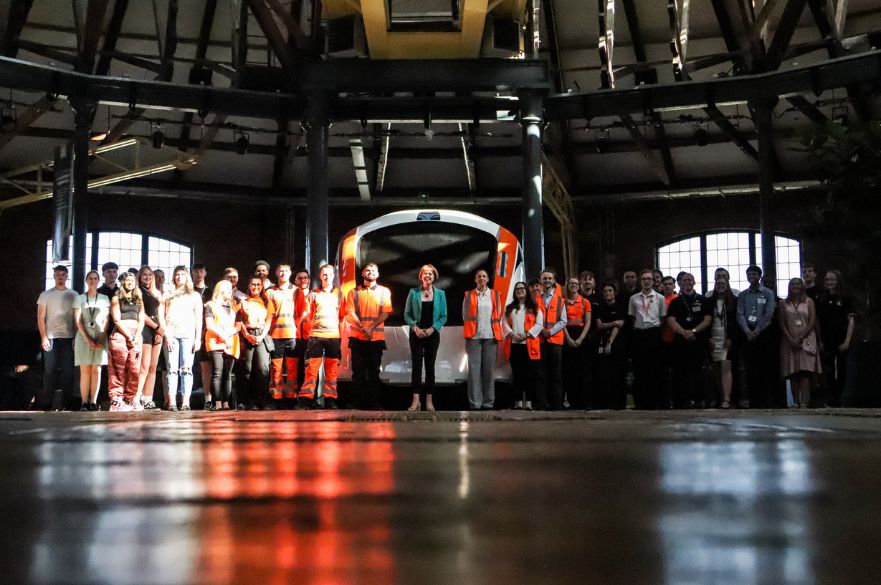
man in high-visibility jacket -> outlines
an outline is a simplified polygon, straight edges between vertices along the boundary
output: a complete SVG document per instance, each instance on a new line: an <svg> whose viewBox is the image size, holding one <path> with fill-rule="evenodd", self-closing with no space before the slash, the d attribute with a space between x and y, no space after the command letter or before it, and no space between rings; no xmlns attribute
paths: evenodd
<svg viewBox="0 0 881 585"><path fill-rule="evenodd" d="M310 331L306 354L308 360L304 382L299 392L297 408L317 407L316 391L319 373L323 361L324 367L324 383L322 391L325 408L336 409L338 368L341 355L340 324L344 316L341 291L333 285L335 270L333 265L325 264L319 271L320 286L309 293L306 302Z"/></svg>
<svg viewBox="0 0 881 585"><path fill-rule="evenodd" d="M278 408L282 399L293 400L297 398L297 381L298 359L295 350L297 339L297 330L305 312L305 299L301 290L290 282L291 270L289 264L279 264L276 269L278 284L269 289L267 293L272 302L272 317L269 334L273 344L270 366L270 394ZM286 380L283 378L283 369L287 371Z"/></svg>
<svg viewBox="0 0 881 585"><path fill-rule="evenodd" d="M379 270L377 265L371 262L365 265L362 271L363 284L349 291L346 302L346 310L349 327L348 343L351 354L352 375L359 407L368 410L380 409L378 398L380 382L379 377L382 355L386 348L384 332L384 322L392 312L391 293L389 289L378 284Z"/></svg>
<svg viewBox="0 0 881 585"><path fill-rule="evenodd" d="M539 279L542 286L540 295L536 298L536 302L544 314L544 328L541 333L541 357L537 380L537 397L540 409L557 410L562 409L562 348L564 341L566 323L565 300L560 286L556 281L556 274L550 270L544 270Z"/></svg>
<svg viewBox="0 0 881 585"><path fill-rule="evenodd" d="M297 334L297 341L294 350L294 355L297 360L297 388L301 388L305 378L306 356L306 350L310 333L309 328L309 319L305 317L305 302L310 292L311 286L311 276L307 269L299 269L294 275L293 281L295 286L299 288L301 292L301 296L304 302L304 318L298 323Z"/></svg>

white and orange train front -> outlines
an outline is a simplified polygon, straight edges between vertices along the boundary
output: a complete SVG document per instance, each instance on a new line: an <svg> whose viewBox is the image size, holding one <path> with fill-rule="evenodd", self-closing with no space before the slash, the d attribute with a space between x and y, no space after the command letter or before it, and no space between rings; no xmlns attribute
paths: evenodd
<svg viewBox="0 0 881 585"><path fill-rule="evenodd" d="M436 384L453 384L463 382L467 375L467 362L463 337L461 312L464 293L474 287L473 273L480 268L487 269L491 275L490 286L500 294L505 303L511 302L514 283L523 280L522 254L518 240L513 233L496 223L467 212L447 210L407 210L387 214L361 225L347 233L340 243L337 253L338 283L345 295L361 281L360 268L368 262L375 262L379 267L381 284L391 289L394 311L385 324L386 348L382 361L381 378L385 383L408 386L411 382L411 359L408 340L409 328L402 319L408 290L419 286L418 273L421 266L432 263L440 274L436 286L445 291L448 308L448 321L441 331L441 340L436 363ZM339 372L339 380L351 380L351 357L348 348L348 331L343 326L343 356ZM495 378L505 380L510 379L510 369L503 358L500 345Z"/></svg>

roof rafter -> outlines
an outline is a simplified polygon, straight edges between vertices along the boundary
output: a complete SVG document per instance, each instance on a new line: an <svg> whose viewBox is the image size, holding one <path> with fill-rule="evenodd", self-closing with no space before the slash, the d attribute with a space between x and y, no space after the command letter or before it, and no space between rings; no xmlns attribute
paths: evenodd
<svg viewBox="0 0 881 585"><path fill-rule="evenodd" d="M33 0L20 0L10 2L8 14L6 15L5 26L0 39L0 54L9 57L16 57L18 51L20 35L28 17L30 11L33 4Z"/></svg>

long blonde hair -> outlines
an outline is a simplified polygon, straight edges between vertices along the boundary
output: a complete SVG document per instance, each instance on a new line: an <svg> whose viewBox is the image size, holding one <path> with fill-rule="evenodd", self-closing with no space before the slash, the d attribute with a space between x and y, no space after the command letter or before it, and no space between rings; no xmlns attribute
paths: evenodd
<svg viewBox="0 0 881 585"><path fill-rule="evenodd" d="M136 302L140 310L143 309L143 300L138 281L138 277L133 272L126 272L121 279L121 285L115 293L120 302L124 300L130 303ZM135 279L135 287L130 292L126 293L124 285L126 279L130 278Z"/></svg>
<svg viewBox="0 0 881 585"><path fill-rule="evenodd" d="M190 294L194 292L194 287L190 273L186 266L178 265L173 269L172 273L171 282L174 287L174 289L168 297L169 301L179 296ZM177 273L182 272L186 275L186 280L183 287L179 288L175 281Z"/></svg>

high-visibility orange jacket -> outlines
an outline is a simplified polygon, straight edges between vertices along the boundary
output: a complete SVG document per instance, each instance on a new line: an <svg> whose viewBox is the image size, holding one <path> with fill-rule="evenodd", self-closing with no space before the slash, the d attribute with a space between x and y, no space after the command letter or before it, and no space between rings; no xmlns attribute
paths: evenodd
<svg viewBox="0 0 881 585"><path fill-rule="evenodd" d="M536 337L528 337L525 342L530 360L539 360L541 356L540 346L541 342L540 338ZM535 326L536 318L536 314L530 310L527 310L524 316L524 330L528 331ZM510 359L511 347L513 342L511 336L507 336L504 348L506 358ZM506 317L507 322L509 327L513 329L513 314L509 313Z"/></svg>
<svg viewBox="0 0 881 585"><path fill-rule="evenodd" d="M305 307L302 292L298 287L289 284L283 288L276 285L266 292L274 304L269 336L275 339L291 339L297 337L296 318L303 313Z"/></svg>
<svg viewBox="0 0 881 585"><path fill-rule="evenodd" d="M354 312L363 325L368 325L377 319L384 313L392 313L391 293L388 288L375 284L371 289L360 285L349 292L346 301L346 313ZM349 337L367 341L384 341L384 324L380 323L372 332L370 339L358 328L352 325L349 330Z"/></svg>
<svg viewBox="0 0 881 585"><path fill-rule="evenodd" d="M463 305L463 332L466 339L472 338L476 335L477 331L478 294L476 289L473 289L465 293L465 297ZM492 305L491 320L491 325L494 338L498 341L502 341L501 326L501 320L502 312L504 308L500 296L498 292L488 289L490 296Z"/></svg>
<svg viewBox="0 0 881 585"><path fill-rule="evenodd" d="M205 307L205 346L207 351L221 351L235 358L239 358L240 345L236 322L237 305L233 304L229 309L210 300Z"/></svg>
<svg viewBox="0 0 881 585"><path fill-rule="evenodd" d="M551 298L549 303L546 307L541 294L537 295L535 300L544 315L544 328L550 331L555 324L564 318L565 305L565 301L561 291L561 286L557 284ZM564 341L564 334L562 329L550 337L542 339L549 343L557 345L563 345Z"/></svg>
<svg viewBox="0 0 881 585"><path fill-rule="evenodd" d="M311 324L308 315L300 322L298 333L298 339L308 339L310 335L310 330ZM307 299L310 292L308 288L300 288L300 293L299 295L302 300L302 312L297 313L297 318L299 318L308 311L307 304Z"/></svg>
<svg viewBox="0 0 881 585"><path fill-rule="evenodd" d="M342 293L336 287L327 292L320 288L316 288L309 295L307 299L307 311L310 327L310 336L321 338L340 338L340 323L345 314L343 310Z"/></svg>
<svg viewBox="0 0 881 585"><path fill-rule="evenodd" d="M240 320L247 329L264 329L269 326L272 315L274 312L274 306L270 298L268 305L261 297L252 298L248 297L243 299L239 306L239 312Z"/></svg>
<svg viewBox="0 0 881 585"><path fill-rule="evenodd" d="M586 320L590 319L592 310L590 301L584 298L579 294L573 302L566 298L565 303L567 323L567 327L584 327Z"/></svg>

